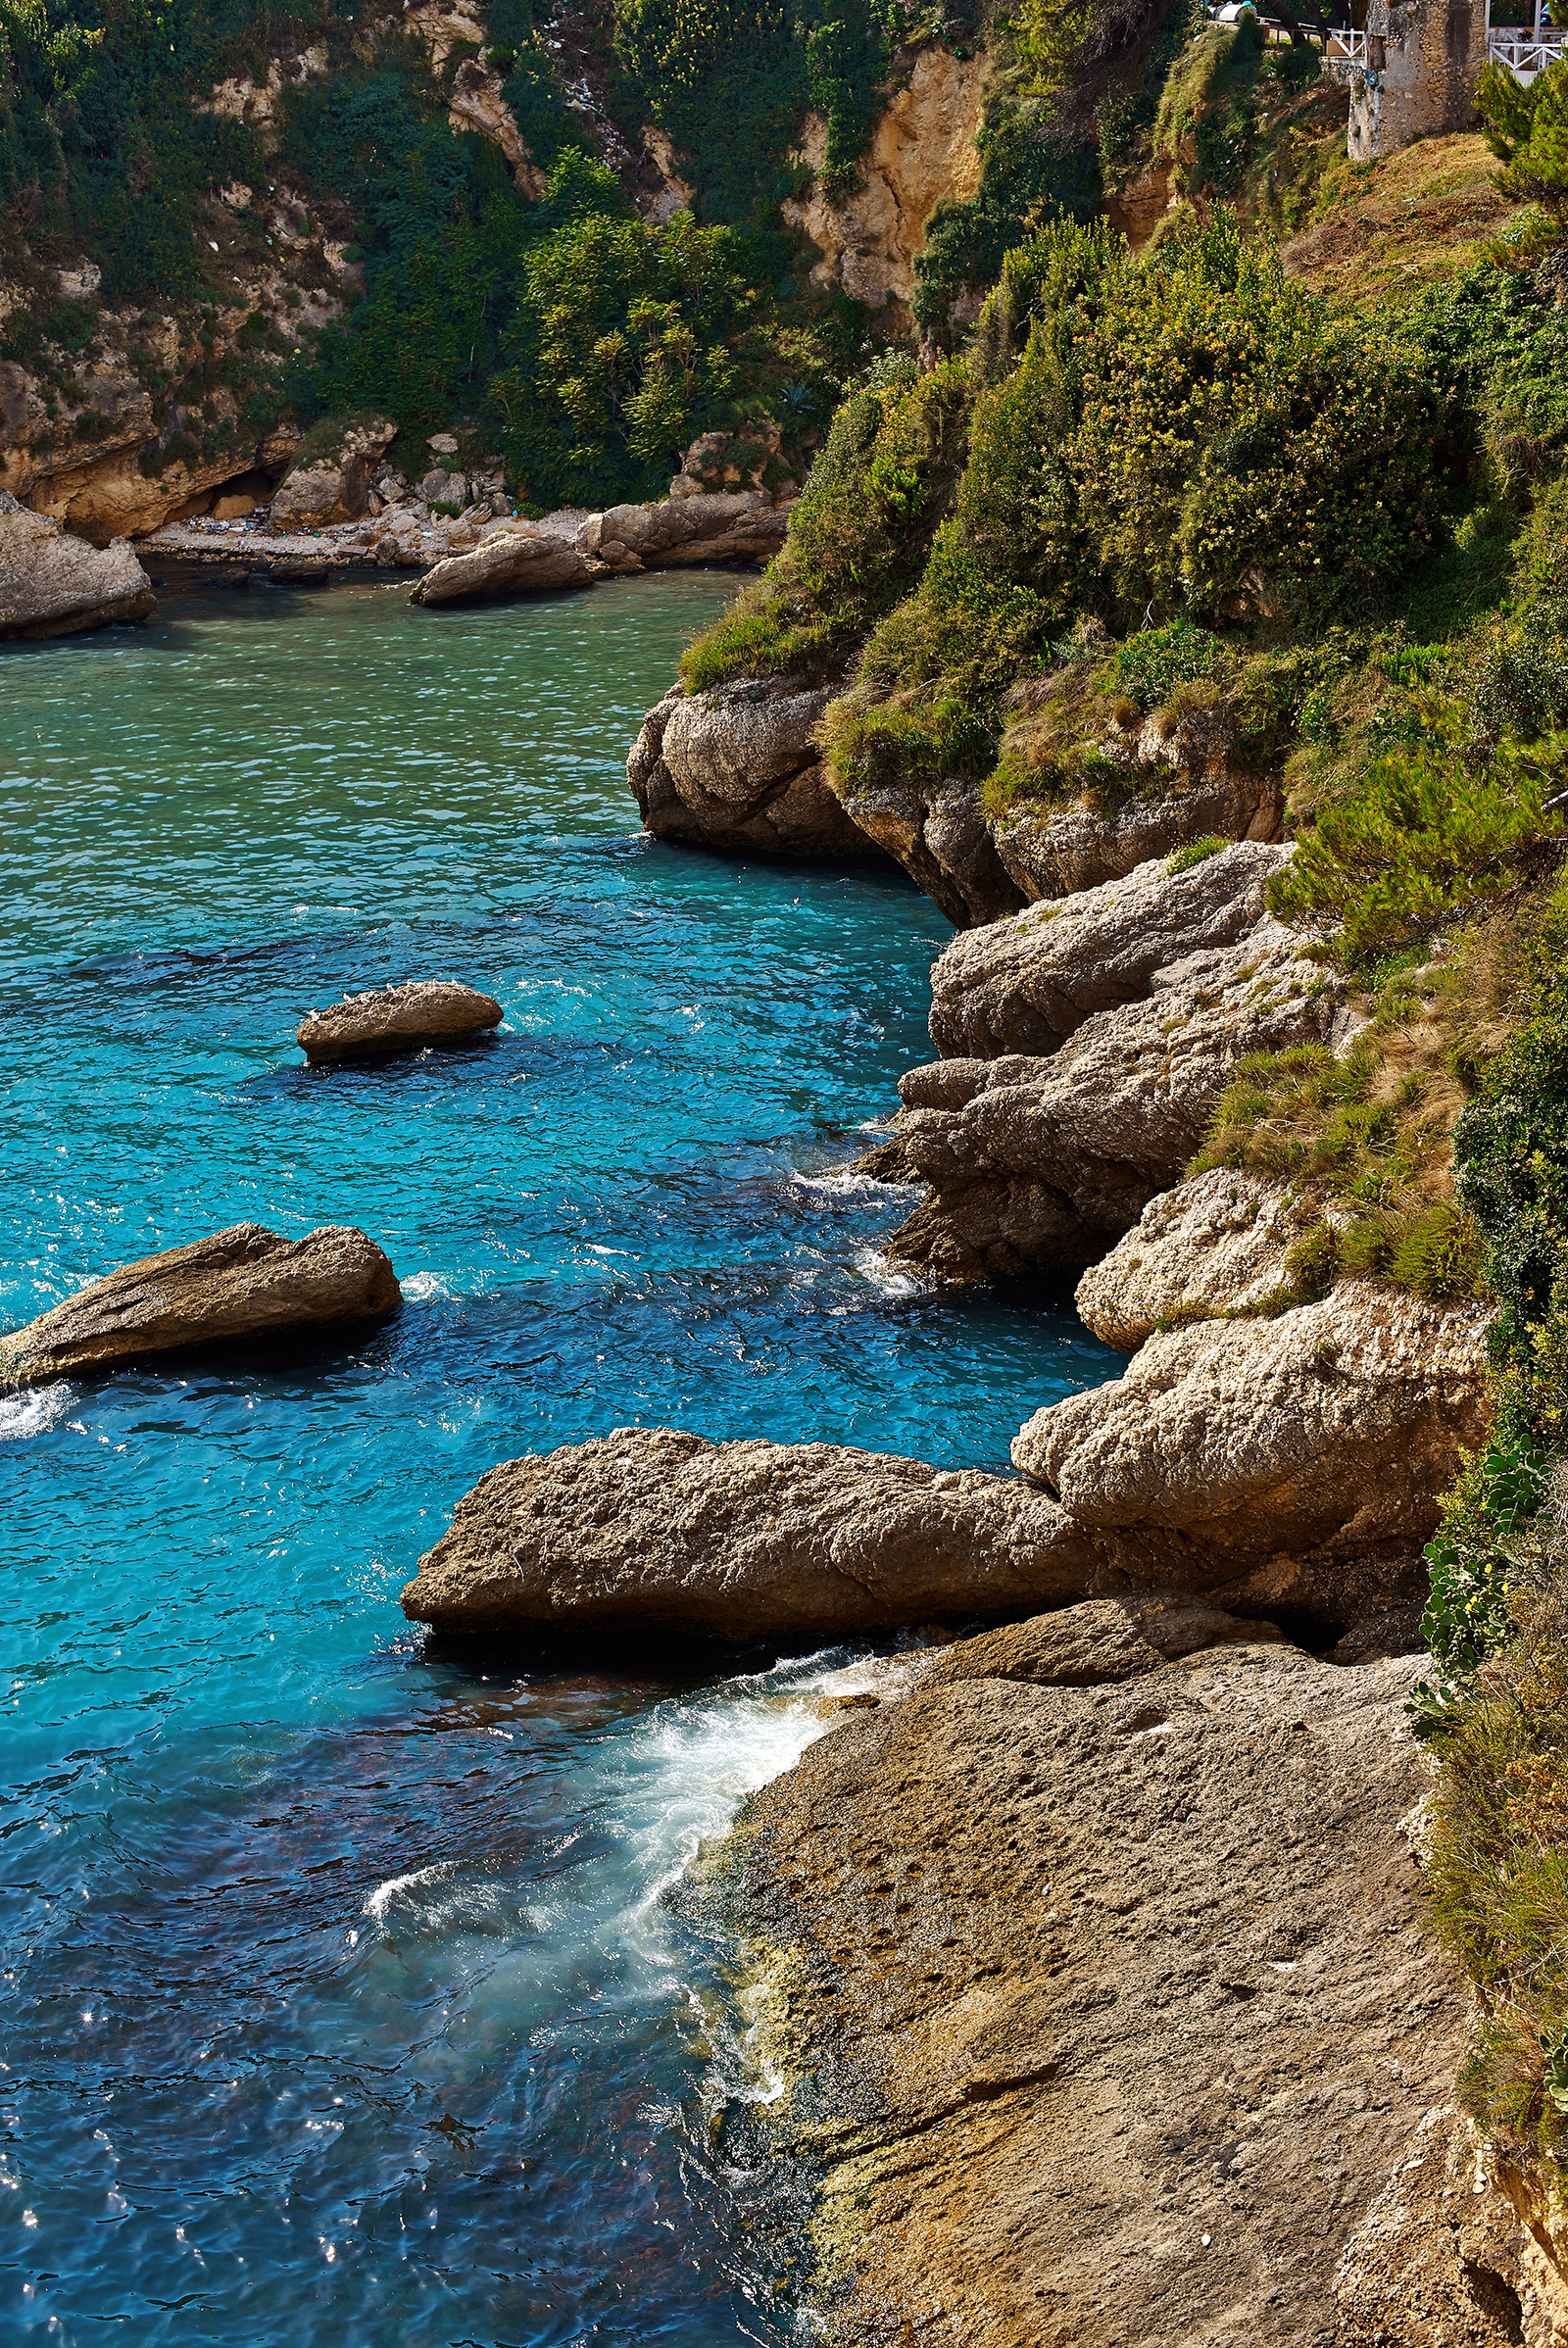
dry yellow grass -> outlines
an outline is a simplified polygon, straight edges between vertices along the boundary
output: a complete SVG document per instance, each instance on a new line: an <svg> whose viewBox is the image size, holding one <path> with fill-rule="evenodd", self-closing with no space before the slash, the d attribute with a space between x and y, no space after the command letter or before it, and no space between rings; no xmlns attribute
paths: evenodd
<svg viewBox="0 0 1568 2348"><path fill-rule="evenodd" d="M1361 309L1413 300L1429 285L1463 272L1480 259L1485 241L1499 231L1511 211L1494 186L1497 164L1480 134L1462 133L1419 142L1370 166L1356 167L1342 159L1329 169L1320 184L1315 224L1282 246L1286 270L1316 293L1331 293Z"/></svg>

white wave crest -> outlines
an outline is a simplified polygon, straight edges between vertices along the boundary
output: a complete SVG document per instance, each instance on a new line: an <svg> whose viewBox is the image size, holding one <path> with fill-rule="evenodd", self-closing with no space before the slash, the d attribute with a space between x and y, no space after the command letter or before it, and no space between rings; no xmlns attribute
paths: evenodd
<svg viewBox="0 0 1568 2348"><path fill-rule="evenodd" d="M57 1382L49 1386L0 1396L0 1440L23 1440L51 1430L64 1421L75 1398L74 1391L67 1382Z"/></svg>
<svg viewBox="0 0 1568 2348"><path fill-rule="evenodd" d="M857 1250L854 1258L855 1268L863 1280L880 1295L889 1298L906 1298L925 1292L932 1284L928 1278L899 1269L876 1248L869 1247Z"/></svg>
<svg viewBox="0 0 1568 2348"><path fill-rule="evenodd" d="M792 1186L822 1197L847 1200L860 1198L904 1196L909 1186L886 1183L848 1165L819 1175L808 1175L797 1172L791 1175Z"/></svg>

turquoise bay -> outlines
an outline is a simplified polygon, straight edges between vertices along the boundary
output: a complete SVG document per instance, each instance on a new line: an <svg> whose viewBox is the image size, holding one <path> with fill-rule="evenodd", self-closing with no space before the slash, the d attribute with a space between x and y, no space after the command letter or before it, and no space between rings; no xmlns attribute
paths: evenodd
<svg viewBox="0 0 1568 2348"><path fill-rule="evenodd" d="M388 1331L323 1358L172 1370L1 1398L6 1818L0 2326L37 2341L293 2342L306 2323L344 2344L792 2339L804 2180L770 2151L760 2079L705 1932L665 1896L697 1843L816 1730L808 1694L845 1657L675 1658L444 1654L404 1624L395 1595L461 1493L495 1460L634 1423L853 1443L999 1468L1026 1412L1115 1368L1070 1315L1028 1298L941 1299L882 1272L875 1251L903 1202L846 1171L902 1069L925 1054L926 969L950 932L935 908L883 868L770 867L663 849L637 832L623 754L685 639L734 589L728 577L662 575L534 605L428 615L382 586L172 597L151 629L6 651L0 796L9 876L0 1034L6 1127L0 1325L14 1326L117 1263L247 1217L293 1235L328 1220L363 1224L394 1259L407 1304ZM496 993L507 1022L493 1043L365 1071L306 1071L291 1035L302 1013L351 988L447 973Z"/></svg>

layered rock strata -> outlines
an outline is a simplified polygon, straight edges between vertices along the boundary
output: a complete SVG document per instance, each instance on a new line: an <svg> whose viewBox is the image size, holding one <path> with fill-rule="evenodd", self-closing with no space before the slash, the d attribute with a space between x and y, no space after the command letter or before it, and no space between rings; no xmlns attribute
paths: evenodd
<svg viewBox="0 0 1568 2348"><path fill-rule="evenodd" d="M642 1626L740 1639L801 1632L848 1634L945 1614L1019 1612L1079 1593L1093 1565L1093 1547L1047 1496L1023 1483L825 1444L712 1443L679 1431L619 1429L607 1438L501 1464L459 1502L452 1525L401 1594L407 1616L457 1633L556 1624Z"/></svg>
<svg viewBox="0 0 1568 2348"><path fill-rule="evenodd" d="M1081 1316L1102 1342L1127 1351L1141 1345L1161 1323L1253 1310L1277 1296L1287 1286L1289 1250L1298 1234L1286 1193L1256 1176L1216 1168L1196 1176L1151 1201L1136 1224L1106 1255L1085 1272L1074 1297Z"/></svg>
<svg viewBox="0 0 1568 2348"><path fill-rule="evenodd" d="M678 684L646 717L627 760L628 782L646 828L656 836L731 851L829 857L875 853L834 795L815 744L815 731L830 695L792 677L737 680L692 696Z"/></svg>
<svg viewBox="0 0 1568 2348"><path fill-rule="evenodd" d="M1344 989L1299 955L1298 941L1264 911L1263 888L1288 851L1240 843L1176 875L1152 861L1122 880L960 936L934 966L931 1034L947 1057L903 1077L897 1143L906 1174L930 1184L929 1196L889 1244L889 1255L959 1282L1014 1275L1027 1268L1086 1262L1126 1231L1194 1154L1237 1060L1250 1052L1329 1041Z"/></svg>
<svg viewBox="0 0 1568 2348"><path fill-rule="evenodd" d="M1082 803L1047 810L1021 806L992 823L992 835L999 862L1026 902L1059 898L1130 873L1141 864L1209 836L1265 843L1279 840L1283 817L1283 795L1277 781L1223 769L1215 775L1183 776L1174 788L1152 788L1108 814Z"/></svg>
<svg viewBox="0 0 1568 2348"><path fill-rule="evenodd" d="M497 1026L503 1017L503 1006L489 995L453 981L417 981L351 996L323 1011L313 1009L297 1030L296 1039L313 1065L382 1058L431 1046L468 1040Z"/></svg>
<svg viewBox="0 0 1568 2348"><path fill-rule="evenodd" d="M156 610L156 598L148 577L123 538L100 549L69 533L51 518L24 509L8 493L0 489L0 637L47 638L91 631L104 625L144 622Z"/></svg>
<svg viewBox="0 0 1568 2348"><path fill-rule="evenodd" d="M958 930L992 922L1019 909L1026 901L1000 858L977 785L950 783L926 791L911 784L885 785L844 793L842 806L861 833L900 864Z"/></svg>
<svg viewBox="0 0 1568 2348"><path fill-rule="evenodd" d="M191 1348L325 1334L385 1321L397 1312L402 1300L397 1277L387 1256L364 1232L353 1227L325 1226L292 1242L255 1223L241 1223L186 1246L146 1256L119 1269L0 1342L0 1383L36 1384L70 1376L98 1375Z"/></svg>
<svg viewBox="0 0 1568 2348"><path fill-rule="evenodd" d="M943 1682L850 1715L751 1801L733 1849L770 1994L770 2052L793 2085L788 2120L825 2174L815 2229L821 2313L831 2335L864 2345L961 2339L977 2348L1197 2348L1198 2342L1447 2343L1468 2348L1552 2337L1540 2259L1505 2200L1455 2165L1450 2148L1467 2133L1446 2106L1469 2025L1465 1997L1423 1932L1404 1824L1427 1781L1403 1721L1414 1662L1337 1670L1283 1644L1231 1644L1120 1678L1131 1630L1111 1643L1106 1686L968 1673L950 1649Z"/></svg>

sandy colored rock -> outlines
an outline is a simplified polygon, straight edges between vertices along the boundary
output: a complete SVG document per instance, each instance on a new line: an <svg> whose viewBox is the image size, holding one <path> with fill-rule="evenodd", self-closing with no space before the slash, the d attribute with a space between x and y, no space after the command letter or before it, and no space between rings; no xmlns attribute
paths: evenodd
<svg viewBox="0 0 1568 2348"><path fill-rule="evenodd" d="M961 2341L965 2348L1501 2348L1506 2328L1521 2237L1507 2207L1491 2198L1499 2233L1390 2227L1390 2203L1445 2111L1468 2035L1467 2000L1424 1932L1404 1820L1429 1781L1403 1720L1415 1661L1337 1671L1287 1645L1234 1645L1111 1686L1077 1688L985 1679L917 1687L906 1700L851 1713L748 1805L733 1848L770 1996L769 2046L794 2089L784 2115L824 2172L815 2230L819 2302L831 2335L866 2348ZM1405 2330L1404 2308L1446 2311L1447 2330Z"/></svg>
<svg viewBox="0 0 1568 2348"><path fill-rule="evenodd" d="M292 1242L255 1223L241 1223L184 1247L149 1255L124 1266L0 1342L0 1383L32 1383L107 1372L194 1347L282 1338L384 1321L398 1311L402 1299L396 1274L386 1255L362 1230L328 1225Z"/></svg>
<svg viewBox="0 0 1568 2348"><path fill-rule="evenodd" d="M1054 899L1099 886L1190 843L1211 836L1268 842L1278 838L1284 804L1278 783L1222 769L1218 775L1189 779L1164 795L1143 795L1108 816L1081 804L1048 811L1019 807L990 825L998 859L1026 902Z"/></svg>
<svg viewBox="0 0 1568 2348"><path fill-rule="evenodd" d="M1461 1448L1477 1446L1489 1424L1484 1307L1437 1306L1361 1282L1345 1281L1327 1298L1269 1319L1206 1321L1152 1337L1119 1379L1038 1411L1013 1441L1013 1462L1054 1495L1081 1528L1098 1532L1129 1576L1205 1590L1242 1613L1300 1605L1345 1621L1418 1595L1421 1548L1438 1523L1437 1497L1455 1473Z"/></svg>
<svg viewBox="0 0 1568 2348"><path fill-rule="evenodd" d="M909 782L898 782L847 793L843 805L860 830L896 860L958 929L994 922L1021 909L1027 899L1002 862L977 786L948 783L928 788Z"/></svg>
<svg viewBox="0 0 1568 2348"><path fill-rule="evenodd" d="M788 525L788 508L776 505L770 493L756 489L710 492L683 490L683 494L648 504L616 506L589 518L575 534L579 551L594 555L614 542L647 568L740 561L760 563L769 560L783 544Z"/></svg>
<svg viewBox="0 0 1568 2348"><path fill-rule="evenodd" d="M271 496L270 522L274 532L288 533L339 524L368 514L373 477L378 461L397 431L391 420L368 417L346 420L332 447L305 461L295 458Z"/></svg>
<svg viewBox="0 0 1568 2348"><path fill-rule="evenodd" d="M122 539L100 549L62 529L55 520L22 507L9 493L0 490L0 637L45 638L84 632L109 624L144 621L157 608L152 586L128 545Z"/></svg>
<svg viewBox="0 0 1568 2348"><path fill-rule="evenodd" d="M677 685L646 717L627 761L628 783L647 828L656 836L734 851L828 857L872 854L871 847L830 790L813 736L830 695L785 677L736 680L693 696Z"/></svg>
<svg viewBox="0 0 1568 2348"><path fill-rule="evenodd" d="M1189 954L1148 974L1148 996L1088 1016L1053 1054L943 1061L905 1075L899 1136L904 1158L931 1187L929 1196L888 1245L888 1254L958 1282L1006 1277L1035 1266L1083 1264L1132 1226L1196 1152L1237 1061L1250 1052L1327 1043L1343 986L1327 983L1319 966L1299 960L1293 935L1265 916L1237 946ZM1056 974L1070 983L1080 973L1059 961Z"/></svg>
<svg viewBox="0 0 1568 2348"><path fill-rule="evenodd" d="M429 606L457 601L483 600L586 586L610 573L598 560L579 552L570 539L524 522L504 523L473 549L439 560L409 591L410 602Z"/></svg>
<svg viewBox="0 0 1568 2348"><path fill-rule="evenodd" d="M412 981L385 990L370 990L347 998L324 1011L313 1010L298 1028L296 1039L313 1064L381 1057L472 1037L500 1024L504 1008L493 997L454 981Z"/></svg>
<svg viewBox="0 0 1568 2348"><path fill-rule="evenodd" d="M713 1443L675 1430L620 1429L606 1438L501 1464L459 1501L452 1524L401 1595L405 1614L448 1632L545 1625L642 1625L740 1639L798 1633L848 1633L948 1615L1014 1612L1082 1594L1094 1545L1072 1530L1055 1504L1023 1483L825 1444Z"/></svg>
<svg viewBox="0 0 1568 2348"><path fill-rule="evenodd" d="M1195 1177L1150 1201L1137 1223L1101 1261L1089 1267L1074 1297L1081 1317L1102 1342L1130 1351L1142 1345L1161 1320L1249 1309L1274 1295L1287 1282L1287 1252L1298 1235L1284 1192L1257 1177L1219 1168Z"/></svg>
<svg viewBox="0 0 1568 2348"><path fill-rule="evenodd" d="M1124 1681L1160 1668L1165 1658L1142 1634L1128 1613L1113 1601L1092 1601L1060 1609L956 1643L940 1651L921 1674L922 1687L946 1686L968 1680L987 1679L1044 1686L1083 1686Z"/></svg>
<svg viewBox="0 0 1568 2348"><path fill-rule="evenodd" d="M980 157L974 141L980 126L988 63L981 55L961 60L934 41L918 50L904 85L891 89L857 168L855 192L841 205L830 200L821 182L827 155L827 123L819 114L808 116L802 131L801 160L815 177L808 193L785 200L784 220L812 238L822 257L810 269L811 283L825 289L840 283L855 299L878 308L888 303L906 309L913 294L913 257L923 243L925 226L939 200L966 201L980 185Z"/></svg>
<svg viewBox="0 0 1568 2348"><path fill-rule="evenodd" d="M1051 1053L1091 1015L1147 995L1155 972L1199 954L1238 944L1265 920L1265 884L1292 854L1289 849L1243 841L1172 877L1159 859L1063 902L1043 904L956 938L933 966L930 1033L942 1056L994 1058L1005 1053Z"/></svg>

